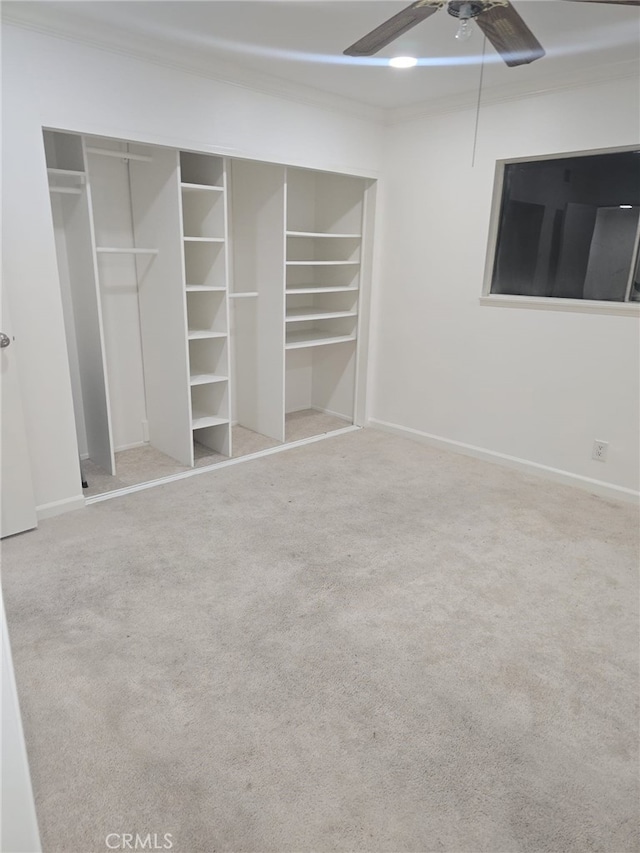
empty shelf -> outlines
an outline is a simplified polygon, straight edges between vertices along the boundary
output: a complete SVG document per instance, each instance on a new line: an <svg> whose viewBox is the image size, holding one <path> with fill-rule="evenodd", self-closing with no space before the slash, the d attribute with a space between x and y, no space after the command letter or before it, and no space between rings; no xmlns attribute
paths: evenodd
<svg viewBox="0 0 640 853"><path fill-rule="evenodd" d="M190 340L212 338L226 338L227 336L226 332L218 332L210 330L198 329L188 329L188 339Z"/></svg>
<svg viewBox="0 0 640 853"><path fill-rule="evenodd" d="M223 425L229 423L228 418L224 418L197 411L193 411L192 416L192 429L198 429L213 426Z"/></svg>
<svg viewBox="0 0 640 853"><path fill-rule="evenodd" d="M84 171L53 168L47 168L47 174L57 176L78 177L83 179L86 177L86 173Z"/></svg>
<svg viewBox="0 0 640 853"><path fill-rule="evenodd" d="M286 266L336 266L359 265L360 261L336 260L290 260L286 261Z"/></svg>
<svg viewBox="0 0 640 853"><path fill-rule="evenodd" d="M225 292L227 287L221 286L197 285L194 284L186 284L186 292Z"/></svg>
<svg viewBox="0 0 640 853"><path fill-rule="evenodd" d="M81 195L83 190L76 188L70 187L56 186L50 186L48 190L52 193L68 194L72 194Z"/></svg>
<svg viewBox="0 0 640 853"><path fill-rule="evenodd" d="M249 298L258 297L258 291L250 291L252 292L246 291L248 292L243 292L229 293L229 298Z"/></svg>
<svg viewBox="0 0 640 853"><path fill-rule="evenodd" d="M190 386L205 384L209 384L228 381L228 377L211 373L194 373L190 375Z"/></svg>
<svg viewBox="0 0 640 853"><path fill-rule="evenodd" d="M184 236L184 242L203 243L224 243L224 237L200 237Z"/></svg>
<svg viewBox="0 0 640 853"><path fill-rule="evenodd" d="M182 182L181 185L183 191L197 191L195 192L206 191L223 192L225 187L212 185L191 183L187 182Z"/></svg>
<svg viewBox="0 0 640 853"><path fill-rule="evenodd" d="M286 340L286 349L293 349L333 344L346 342L355 341L356 337L355 333L351 335L333 335L325 331L315 330L302 332L288 333Z"/></svg>
<svg viewBox="0 0 640 853"><path fill-rule="evenodd" d="M315 311L308 308L301 308L297 309L291 309L287 312L286 319L287 322L299 322L313 320L331 319L336 318L353 317L357 317L357 312L352 310L336 311L323 311L319 310Z"/></svg>
<svg viewBox="0 0 640 853"><path fill-rule="evenodd" d="M288 288L286 290L286 294L291 295L322 293L347 292L356 292L359 287L349 286L300 286L302 287Z"/></svg>
<svg viewBox="0 0 640 853"><path fill-rule="evenodd" d="M359 239L361 238L361 234L355 233L338 233L314 232L288 230L286 233L287 236L296 237L327 238L336 238Z"/></svg>

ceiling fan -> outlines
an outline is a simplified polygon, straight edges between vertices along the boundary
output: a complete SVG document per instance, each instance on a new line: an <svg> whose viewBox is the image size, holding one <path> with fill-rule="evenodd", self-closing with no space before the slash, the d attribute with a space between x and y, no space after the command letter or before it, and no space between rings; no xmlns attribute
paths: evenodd
<svg viewBox="0 0 640 853"><path fill-rule="evenodd" d="M345 50L344 54L350 56L371 56L404 33L445 6L448 13L461 21L456 38L465 40L471 33L471 20L475 19L479 27L509 67L531 63L545 55L543 48L509 0L440 0L418 0L377 27ZM574 0L574 2L596 2L623 5L640 6L640 0Z"/></svg>

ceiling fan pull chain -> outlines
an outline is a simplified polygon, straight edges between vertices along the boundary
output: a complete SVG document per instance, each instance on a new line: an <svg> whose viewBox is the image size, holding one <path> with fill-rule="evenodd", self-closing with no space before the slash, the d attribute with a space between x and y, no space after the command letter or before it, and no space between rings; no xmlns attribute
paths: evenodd
<svg viewBox="0 0 640 853"><path fill-rule="evenodd" d="M486 37L484 35L483 42L480 75L477 101L474 134L472 158L471 168L474 168L477 142L480 108L483 80L484 67L485 63Z"/></svg>

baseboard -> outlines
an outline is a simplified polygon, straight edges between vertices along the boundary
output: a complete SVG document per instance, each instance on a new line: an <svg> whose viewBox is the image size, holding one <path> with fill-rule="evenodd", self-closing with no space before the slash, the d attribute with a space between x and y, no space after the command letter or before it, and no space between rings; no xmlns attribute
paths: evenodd
<svg viewBox="0 0 640 853"><path fill-rule="evenodd" d="M508 455L434 435L374 418L369 418L368 426L412 440L498 464L555 481L567 485L578 487L604 498L620 500L640 505L640 492L605 482Z"/></svg>
<svg viewBox="0 0 640 853"><path fill-rule="evenodd" d="M149 442L141 441L136 442L120 446L114 448L114 453L116 453L132 449L149 446Z"/></svg>
<svg viewBox="0 0 640 853"><path fill-rule="evenodd" d="M36 506L36 513L38 521L65 513L73 510L80 509L85 507L85 498L81 495L75 497Z"/></svg>
<svg viewBox="0 0 640 853"><path fill-rule="evenodd" d="M310 408L315 411L335 417L344 421L347 423L352 424L353 422L353 418L338 412L333 411L329 409L313 406Z"/></svg>

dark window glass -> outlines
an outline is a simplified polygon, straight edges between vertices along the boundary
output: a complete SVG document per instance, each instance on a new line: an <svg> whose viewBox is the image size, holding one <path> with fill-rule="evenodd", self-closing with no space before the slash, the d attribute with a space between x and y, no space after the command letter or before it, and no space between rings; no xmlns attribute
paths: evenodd
<svg viewBox="0 0 640 853"><path fill-rule="evenodd" d="M640 265L636 262L640 208L640 152L622 152L511 164L505 166L499 228L491 290L495 294L615 301L640 300ZM629 290L632 263L636 270Z"/></svg>

